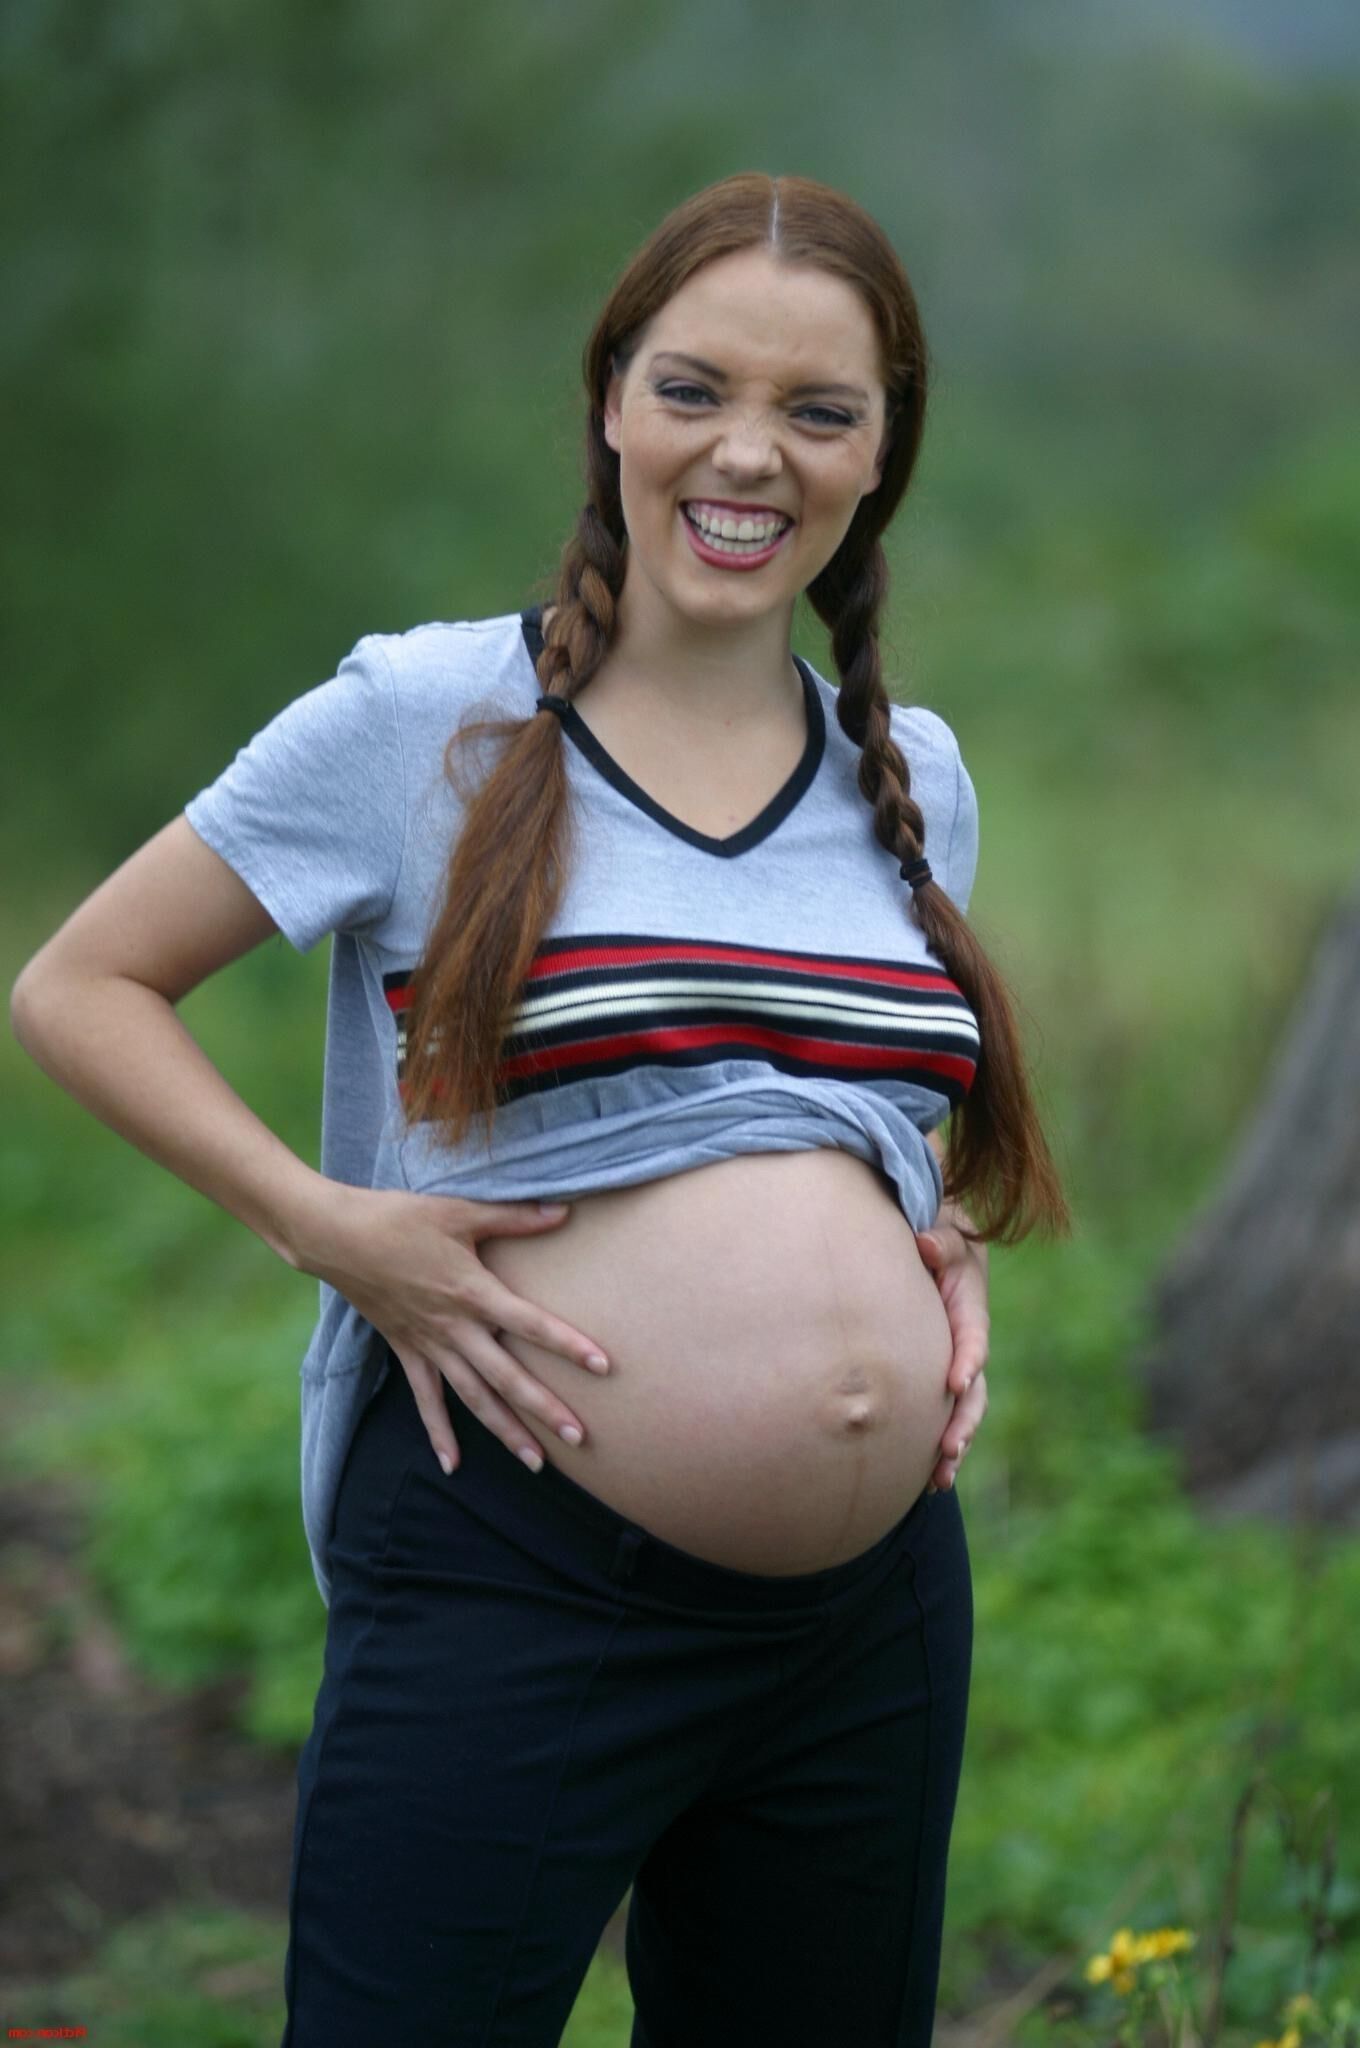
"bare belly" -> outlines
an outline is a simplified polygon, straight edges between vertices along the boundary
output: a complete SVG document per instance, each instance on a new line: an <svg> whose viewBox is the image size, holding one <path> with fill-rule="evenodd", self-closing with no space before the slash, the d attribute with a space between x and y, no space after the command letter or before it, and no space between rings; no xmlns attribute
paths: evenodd
<svg viewBox="0 0 1360 2048"><path fill-rule="evenodd" d="M480 1258L508 1287L600 1342L612 1365L603 1378L511 1332L503 1344L579 1416L587 1435L575 1448L528 1419L547 1461L631 1520L692 1555L752 1574L780 1575L820 1569L860 1555L903 1516L927 1484L954 1402L944 1383L953 1347L943 1302L885 1179L843 1150L745 1155L637 1186L576 1199L569 1221L543 1236L482 1238Z"/></svg>

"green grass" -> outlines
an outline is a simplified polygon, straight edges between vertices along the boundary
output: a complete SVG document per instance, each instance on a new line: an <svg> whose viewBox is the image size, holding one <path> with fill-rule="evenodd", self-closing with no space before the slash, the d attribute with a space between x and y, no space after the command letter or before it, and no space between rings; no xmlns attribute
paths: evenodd
<svg viewBox="0 0 1360 2048"><path fill-rule="evenodd" d="M284 1939L272 1920L188 1905L184 1909L132 1919L99 1943L87 1968L56 1980L32 1980L11 1984L6 2023L35 2028L81 2027L104 2048L277 2048L286 2018L283 1987ZM562 2041L562 2048L626 2048L633 2010L624 1970L602 1953L593 1960Z"/></svg>

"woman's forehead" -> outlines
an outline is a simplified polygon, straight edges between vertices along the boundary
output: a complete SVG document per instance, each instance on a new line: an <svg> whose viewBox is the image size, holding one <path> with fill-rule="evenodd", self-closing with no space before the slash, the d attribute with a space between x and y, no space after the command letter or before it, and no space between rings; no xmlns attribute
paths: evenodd
<svg viewBox="0 0 1360 2048"><path fill-rule="evenodd" d="M856 369L874 381L878 378L877 337L870 311L854 288L843 279L808 265L788 266L771 262L738 265L735 258L723 258L694 273L648 322L636 351L648 366L656 355L677 353L708 365L706 375L768 375L794 383L846 379Z"/></svg>

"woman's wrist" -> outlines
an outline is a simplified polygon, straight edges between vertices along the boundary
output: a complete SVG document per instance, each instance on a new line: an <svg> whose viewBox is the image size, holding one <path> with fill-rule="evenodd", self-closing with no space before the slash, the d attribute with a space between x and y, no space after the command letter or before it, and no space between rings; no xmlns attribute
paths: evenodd
<svg viewBox="0 0 1360 2048"><path fill-rule="evenodd" d="M278 1205L271 1229L261 1232L267 1243L294 1269L320 1278L332 1268L337 1224L351 1197L360 1191L309 1168L289 1188L286 1200Z"/></svg>

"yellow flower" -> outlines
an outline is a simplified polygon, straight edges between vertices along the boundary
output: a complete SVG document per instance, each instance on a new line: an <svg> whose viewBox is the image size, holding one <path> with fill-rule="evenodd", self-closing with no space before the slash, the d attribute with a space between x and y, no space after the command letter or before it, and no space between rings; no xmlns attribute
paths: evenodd
<svg viewBox="0 0 1360 2048"><path fill-rule="evenodd" d="M1141 1963L1168 1956L1190 1947L1197 1938L1186 1929L1163 1928L1139 1936L1126 1926L1114 1934L1108 1951L1093 1956L1087 1963L1085 1973L1088 1982L1096 1983L1108 1981L1116 1991L1126 1992L1134 1988L1135 1980L1134 1972ZM1263 2044L1263 2048L1276 2048L1276 2044Z"/></svg>
<svg viewBox="0 0 1360 2048"><path fill-rule="evenodd" d="M1284 2019L1289 2023L1316 2012L1316 2001L1310 1994L1297 1994L1288 2001L1284 2010Z"/></svg>
<svg viewBox="0 0 1360 2048"><path fill-rule="evenodd" d="M1139 1938L1140 1953L1139 1960L1151 1960L1163 1958L1188 1949L1194 1944L1196 1938L1189 1930L1168 1928L1153 1931Z"/></svg>
<svg viewBox="0 0 1360 2048"><path fill-rule="evenodd" d="M1297 2028L1290 2024L1277 2041L1263 2041L1255 2044L1255 2048L1301 2048L1301 2034Z"/></svg>
<svg viewBox="0 0 1360 2048"><path fill-rule="evenodd" d="M1138 1952L1139 1942L1130 1928L1121 1928L1114 1934L1108 1951L1092 1957L1087 1963L1085 1974L1090 1983L1109 1981L1116 1992L1124 1993L1132 1989L1135 1982L1134 1969L1142 1957Z"/></svg>

